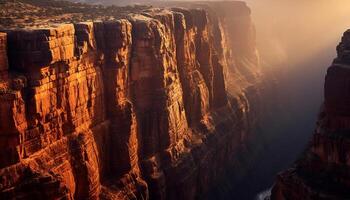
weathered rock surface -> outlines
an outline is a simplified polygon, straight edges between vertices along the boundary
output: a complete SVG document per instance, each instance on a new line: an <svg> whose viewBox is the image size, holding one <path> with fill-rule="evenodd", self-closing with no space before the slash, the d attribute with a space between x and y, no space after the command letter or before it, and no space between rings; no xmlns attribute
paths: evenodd
<svg viewBox="0 0 350 200"><path fill-rule="evenodd" d="M0 71L7 71L8 67L7 52L6 53L7 45L6 47L7 43L7 38L5 33L0 33Z"/></svg>
<svg viewBox="0 0 350 200"><path fill-rule="evenodd" d="M0 35L0 71L10 75L1 79L4 83L0 92L0 199L154 199L186 199L205 198L206 192L218 182L237 162L237 154L244 149L251 137L258 116L259 94L258 89L260 72L255 46L255 34L250 18L250 9L243 2L196 3L186 8L155 8L128 15L122 19L106 22L91 22L62 25L45 29L19 30L9 30Z"/></svg>
<svg viewBox="0 0 350 200"><path fill-rule="evenodd" d="M350 31L345 32L341 42L337 48L338 56L329 68L327 72L325 84L325 98L323 107L319 116L316 129L309 147L301 159L297 161L294 167L278 175L275 185L272 191L272 200L297 199L350 199L350 139L349 135L350 125L350 106L349 97L350 64L349 60L350 52Z"/></svg>

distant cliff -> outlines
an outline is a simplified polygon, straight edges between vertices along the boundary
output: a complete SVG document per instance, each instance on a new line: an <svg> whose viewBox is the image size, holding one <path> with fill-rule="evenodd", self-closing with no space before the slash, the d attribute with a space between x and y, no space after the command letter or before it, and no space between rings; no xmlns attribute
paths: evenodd
<svg viewBox="0 0 350 200"><path fill-rule="evenodd" d="M0 199L148 199L193 199L203 197L231 168L240 163L238 154L243 151L252 138L259 114L259 96L261 76L255 42L255 32L251 21L249 8L243 2L217 2L196 4L187 8L154 8L131 14L114 21L67 24L49 28L35 28L23 30L5 30L0 35Z"/></svg>
<svg viewBox="0 0 350 200"><path fill-rule="evenodd" d="M350 199L350 136L349 138L350 123L350 31L345 32L341 42L337 48L338 56L333 63L328 69L326 77L324 90L325 98L323 107L319 115L315 132L308 148L302 157L298 160L294 166L278 175L276 182L272 191L272 200L297 199Z"/></svg>

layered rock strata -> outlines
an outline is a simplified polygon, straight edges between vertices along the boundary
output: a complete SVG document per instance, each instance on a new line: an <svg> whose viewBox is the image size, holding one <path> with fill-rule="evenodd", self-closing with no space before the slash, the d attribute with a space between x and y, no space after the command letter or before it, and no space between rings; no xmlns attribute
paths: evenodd
<svg viewBox="0 0 350 200"><path fill-rule="evenodd" d="M44 29L10 30L0 34L0 71L7 78L1 78L0 105L0 199L187 199L204 198L209 189L237 163L237 154L244 149L253 135L258 111L258 90L260 75L255 45L255 37L248 7L242 2L223 2L214 4L206 3L204 9L193 8L151 9L109 22L91 22L61 25Z"/></svg>
<svg viewBox="0 0 350 200"><path fill-rule="evenodd" d="M338 57L334 61L328 69L326 77L324 90L325 94L324 104L318 118L317 126L309 147L300 160L296 162L295 166L278 175L275 185L272 191L272 195L271 199L275 200L294 199L349 199L350 195L349 191L350 187L350 140L349 136L350 124L349 100L350 60L350 31L345 32L341 42L337 48Z"/></svg>

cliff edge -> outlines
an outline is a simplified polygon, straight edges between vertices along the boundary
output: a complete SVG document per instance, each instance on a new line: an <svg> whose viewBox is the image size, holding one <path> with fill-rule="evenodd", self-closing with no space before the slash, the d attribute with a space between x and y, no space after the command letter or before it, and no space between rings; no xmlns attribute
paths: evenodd
<svg viewBox="0 0 350 200"><path fill-rule="evenodd" d="M151 8L139 7L128 14L105 21L60 24L46 26L47 21L23 29L3 28L0 39L0 199L186 199L205 198L205 194L234 166L239 162L237 154L243 151L252 138L259 111L259 89L260 75L259 62L255 44L255 32L251 21L249 8L243 2L202 2L186 8ZM72 15L64 13L59 20ZM112 13L114 7L104 8ZM95 6L92 11L100 9Z"/></svg>

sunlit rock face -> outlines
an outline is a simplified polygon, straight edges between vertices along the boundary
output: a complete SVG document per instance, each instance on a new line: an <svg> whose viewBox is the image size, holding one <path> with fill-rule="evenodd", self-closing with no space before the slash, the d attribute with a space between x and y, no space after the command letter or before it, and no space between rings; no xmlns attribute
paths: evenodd
<svg viewBox="0 0 350 200"><path fill-rule="evenodd" d="M156 8L139 13L130 14L123 19L111 22L92 22L62 25L48 29L10 30L0 34L0 72L5 78L1 78L0 105L0 199L100 199L186 199L205 198L205 194L238 162L237 154L245 149L246 145L253 136L252 132L258 119L260 76L258 58L255 47L255 33L250 18L250 10L244 3L236 2L206 3L185 8Z"/></svg>
<svg viewBox="0 0 350 200"><path fill-rule="evenodd" d="M350 31L345 32L341 42L337 48L338 56L333 63L328 69L325 84L325 98L323 107L319 115L317 126L309 147L300 160L296 162L294 167L278 175L275 186L272 191L272 199L276 200L291 199L350 199L349 191L350 187L350 147L349 132L350 128L349 95L350 65L349 59L350 41Z"/></svg>

